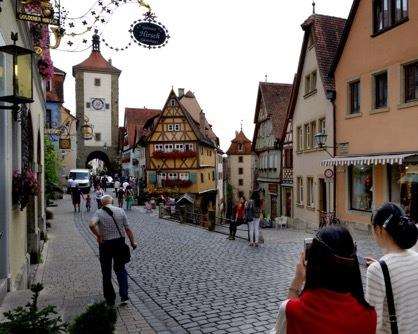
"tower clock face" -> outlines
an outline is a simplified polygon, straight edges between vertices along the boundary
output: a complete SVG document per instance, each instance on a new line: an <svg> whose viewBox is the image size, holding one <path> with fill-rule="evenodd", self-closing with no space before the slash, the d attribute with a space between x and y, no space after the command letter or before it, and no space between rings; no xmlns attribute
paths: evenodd
<svg viewBox="0 0 418 334"><path fill-rule="evenodd" d="M103 99L95 98L93 98L91 103L94 110L104 110L105 106L104 100Z"/></svg>

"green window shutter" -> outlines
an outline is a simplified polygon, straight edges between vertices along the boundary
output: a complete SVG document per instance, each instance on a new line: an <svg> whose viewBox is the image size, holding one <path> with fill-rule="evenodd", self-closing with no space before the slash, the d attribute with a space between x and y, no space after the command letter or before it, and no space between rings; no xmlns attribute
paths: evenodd
<svg viewBox="0 0 418 334"><path fill-rule="evenodd" d="M149 183L155 185L157 182L157 177L156 172L148 172L148 177Z"/></svg>
<svg viewBox="0 0 418 334"><path fill-rule="evenodd" d="M190 173L190 181L194 184L198 183L197 182L197 177L196 173Z"/></svg>

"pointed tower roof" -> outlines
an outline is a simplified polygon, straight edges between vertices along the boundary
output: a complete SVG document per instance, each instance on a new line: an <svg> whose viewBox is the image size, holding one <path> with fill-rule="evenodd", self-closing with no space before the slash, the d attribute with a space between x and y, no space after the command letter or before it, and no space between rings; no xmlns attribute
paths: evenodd
<svg viewBox="0 0 418 334"><path fill-rule="evenodd" d="M231 142L231 144L227 152L227 155L251 155L252 142L247 138L242 130L240 132L236 131L236 135L235 137ZM239 146L242 145L241 147Z"/></svg>
<svg viewBox="0 0 418 334"><path fill-rule="evenodd" d="M112 65L111 62L106 60L102 55L100 51L100 37L96 31L92 39L92 51L89 57L81 63L77 65L73 66L73 76L75 76L75 73L79 71L86 71L99 72L113 74L120 74L122 71Z"/></svg>

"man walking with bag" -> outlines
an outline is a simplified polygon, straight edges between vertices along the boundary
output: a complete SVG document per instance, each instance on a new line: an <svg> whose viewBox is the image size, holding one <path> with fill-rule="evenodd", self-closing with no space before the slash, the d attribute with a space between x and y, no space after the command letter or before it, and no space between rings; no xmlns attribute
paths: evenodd
<svg viewBox="0 0 418 334"><path fill-rule="evenodd" d="M113 206L113 198L109 195L102 196L102 208L97 210L90 223L90 229L97 239L99 246L100 261L103 279L103 292L106 302L110 307L115 305L116 295L112 283L112 260L113 262L113 268L117 278L119 286L119 293L121 300L121 305L125 305L129 299L128 294L128 281L127 272L124 265L130 261L130 253L129 246L124 242L127 235L133 250L137 248L137 244L135 242L133 233L129 227L126 215L123 209Z"/></svg>

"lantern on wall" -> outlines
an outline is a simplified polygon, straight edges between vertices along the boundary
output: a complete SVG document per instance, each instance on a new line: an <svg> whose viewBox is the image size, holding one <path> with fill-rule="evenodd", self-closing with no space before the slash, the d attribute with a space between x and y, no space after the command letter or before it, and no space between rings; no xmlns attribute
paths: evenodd
<svg viewBox="0 0 418 334"><path fill-rule="evenodd" d="M8 45L0 47L0 56L3 60L0 64L0 79L3 83L4 87L3 92L0 96L0 102L4 102L13 104L13 107L1 106L0 109L18 109L17 104L33 103L33 66L32 68L34 51L16 45L18 38L18 33L12 33L13 45Z"/></svg>

